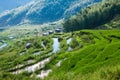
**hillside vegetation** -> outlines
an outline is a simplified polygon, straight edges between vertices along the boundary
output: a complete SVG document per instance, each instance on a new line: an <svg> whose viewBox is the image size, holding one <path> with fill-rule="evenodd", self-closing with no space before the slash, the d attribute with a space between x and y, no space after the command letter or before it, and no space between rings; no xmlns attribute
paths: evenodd
<svg viewBox="0 0 120 80"><path fill-rule="evenodd" d="M116 30L120 28L120 1L118 0L103 0L103 2L101 3L95 4L94 6L83 9L78 15L74 16L68 20L63 24L65 29L68 33L62 32L58 32L52 33L49 35L41 36L42 32L42 30L46 32L46 31L50 30L49 28L43 29L45 28L41 29L38 25L37 27L32 27L28 29L26 27L24 28L18 27L20 28L11 28L8 30L4 31L0 33L0 80L120 80L120 30ZM113 29L111 30L97 30L99 29ZM91 29L93 28L95 30L88 30L86 29ZM78 30L80 29L85 29L83 30ZM53 25L53 29L55 28ZM17 31L12 31L15 30Z"/></svg>
<svg viewBox="0 0 120 80"><path fill-rule="evenodd" d="M80 11L77 15L72 17L64 23L64 25L65 31L69 32L70 31L74 31L82 29L93 29L99 26L102 26L98 28L105 29L113 29L117 28L116 29L120 28L119 25L120 27L120 21L119 23L120 17L119 19L120 15L120 1L118 0L103 0L102 2L94 5L95 6L85 8ZM103 24L108 23L114 20L115 19L119 20L118 21L114 23L114 22L108 25L107 24L105 25Z"/></svg>
<svg viewBox="0 0 120 80"><path fill-rule="evenodd" d="M12 79L19 80L37 80L41 79L36 76L43 70L47 70L51 69L52 71L49 76L44 79L47 80L111 80L119 80L120 78L120 61L119 63L120 57L120 31L118 30L82 30L72 33L65 33L61 35L55 34L48 37L44 37L36 38L35 37L27 39L17 40L16 42L12 42L9 46L0 51L0 79L5 80L14 80ZM31 72L23 71L22 73L18 74L11 74L15 71L20 70L33 65L47 58L51 58L50 62L46 63L45 67L44 67L40 69L36 69L35 72ZM55 54L48 54L53 51L52 44L53 44L52 37L58 37L60 42L60 51L59 51ZM25 48L25 44L28 43L32 43L31 48L27 49ZM71 44L67 45L66 41L68 38L72 38ZM45 41L44 42L46 49L42 46L41 45L41 41ZM68 51L67 50L68 46L70 46L71 46L72 50ZM55 65L60 61L62 63L58 66ZM39 54L35 54L35 53L41 51L41 53ZM31 60L34 62L29 62L27 61ZM21 53L25 52L24 53L24 54Z"/></svg>
<svg viewBox="0 0 120 80"><path fill-rule="evenodd" d="M61 59L65 59L59 68L53 68L53 72L50 75L46 80L50 79L51 80L119 80L120 78L120 61L119 63L120 57L120 31L118 30L108 30L110 31L105 30L101 31L103 30L83 30L81 31L75 32L75 34L73 36L73 40L71 44L79 43L80 44L74 45L77 48L73 50L74 51L59 54L57 58L50 63L50 67L52 64L52 68L54 64L55 66L55 62L61 60ZM81 46L82 44L82 48Z"/></svg>

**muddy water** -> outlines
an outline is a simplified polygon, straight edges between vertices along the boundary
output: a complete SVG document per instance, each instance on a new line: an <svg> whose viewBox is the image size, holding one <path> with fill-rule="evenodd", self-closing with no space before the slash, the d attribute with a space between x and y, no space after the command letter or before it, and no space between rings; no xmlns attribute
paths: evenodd
<svg viewBox="0 0 120 80"><path fill-rule="evenodd" d="M18 74L23 72L24 71L33 72L37 69L40 69L44 67L46 63L48 63L50 60L50 58L47 58L37 63L27 67L23 69L18 70L13 72L13 74Z"/></svg>
<svg viewBox="0 0 120 80"><path fill-rule="evenodd" d="M24 55L26 53L24 51L20 53L20 55Z"/></svg>
<svg viewBox="0 0 120 80"><path fill-rule="evenodd" d="M37 78L42 78L42 80L45 76L46 78L52 70L50 69L48 70L42 70L40 74L37 75Z"/></svg>
<svg viewBox="0 0 120 80"><path fill-rule="evenodd" d="M52 38L53 40L53 46L52 44L53 48L53 53L55 53L60 50L59 46L60 48L60 42L59 44L58 38Z"/></svg>
<svg viewBox="0 0 120 80"><path fill-rule="evenodd" d="M62 62L66 60L68 58L66 58L61 60L55 65L58 67L60 67Z"/></svg>
<svg viewBox="0 0 120 80"><path fill-rule="evenodd" d="M43 42L42 40L41 44L44 49L46 49L45 44L44 46Z"/></svg>
<svg viewBox="0 0 120 80"><path fill-rule="evenodd" d="M55 65L58 67L60 67L63 60L61 60Z"/></svg>
<svg viewBox="0 0 120 80"><path fill-rule="evenodd" d="M5 43L4 44L0 46L0 49L2 49L8 45Z"/></svg>
<svg viewBox="0 0 120 80"><path fill-rule="evenodd" d="M40 55L41 52L39 51L32 54L36 55Z"/></svg>
<svg viewBox="0 0 120 80"><path fill-rule="evenodd" d="M67 45L69 45L68 50L66 51L71 51L73 49L70 47L70 43L72 40L72 38L68 38L70 39L67 39Z"/></svg>

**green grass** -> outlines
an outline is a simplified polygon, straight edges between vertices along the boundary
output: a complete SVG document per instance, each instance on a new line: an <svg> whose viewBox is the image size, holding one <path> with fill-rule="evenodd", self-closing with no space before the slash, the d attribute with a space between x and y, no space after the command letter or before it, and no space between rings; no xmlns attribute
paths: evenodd
<svg viewBox="0 0 120 80"><path fill-rule="evenodd" d="M1 59L0 67L4 70L6 71L15 66L18 64L22 64L24 63L26 67L28 64L25 64L25 60L26 61L30 59L35 59L36 61L37 62L41 60L46 57L47 57L48 52L51 52L52 50L52 39L46 38L45 37L43 38L44 37L40 38L42 37L33 39L35 38L27 39L17 40L14 42L10 44L8 44L10 45L4 48L4 49L0 51L0 61ZM46 46L46 48L49 48L46 50L45 51L41 45L41 42L42 40L47 41ZM26 43L28 43L28 42L32 43L31 48L27 49L25 47ZM36 51L42 51L42 52L39 56L35 56L33 53ZM20 54L23 50L25 53L25 54L21 56ZM50 40L47 40L48 39Z"/></svg>
<svg viewBox="0 0 120 80"><path fill-rule="evenodd" d="M18 39L13 42L11 40L11 42L8 47L6 47L2 50L0 52L0 79L5 80L13 80L13 79L17 80L21 79L22 80L37 80L35 76L33 77L29 77L33 74L35 75L39 73L42 69L39 69L41 70L37 70L33 73L30 73L26 72L16 75L9 74L13 71L18 70L34 64L48 57L51 57L51 59L50 63L47 63L47 64L43 69L48 69L52 69L52 72L50 74L45 80L111 80L119 80L120 78L120 61L120 31L118 30L82 30L72 33L64 33L60 35L52 35L45 37L32 38ZM52 45L53 44L52 37L55 37L53 36L59 37L60 43L60 52L56 53L58 54L46 55L53 50ZM70 45L73 49L72 51L66 52L67 48L68 50L68 44L67 46L66 41L68 38L72 38L72 41ZM25 45L27 42L31 42L32 44L31 48L27 49L25 49ZM41 54L37 56L33 55L34 51L35 53L37 51L43 51ZM27 65L26 61L29 60L32 59L36 61ZM63 60L60 67L56 67L56 63L57 63L61 60ZM19 68L11 69L13 68L17 65L20 65L18 64L23 64L25 65ZM41 43L43 40L46 48L45 50L41 45ZM23 51L25 51L25 54L20 56L19 53Z"/></svg>
<svg viewBox="0 0 120 80"><path fill-rule="evenodd" d="M116 36L120 35L120 31L118 30L97 30L81 30L83 31L79 31L74 35L80 35L78 34L82 35L74 38L80 39L81 44L82 43L84 43L84 47L74 51L74 49L72 52L68 52L60 54L54 61L50 63L50 64L54 66L56 62L62 59L66 59L67 60L63 61L61 67L57 68L53 67L50 68L53 68L53 71L48 78L52 78L50 79L52 80L54 77L58 79L55 80L62 80L60 79L66 80L65 76L64 78L63 76L70 73L76 75L83 74L81 75L86 75L88 73L93 73L102 68L102 67L113 66L117 64L118 65L120 65L119 61L120 59L120 39L116 38L109 37L112 35ZM84 35L87 35L89 37L93 37L87 39L89 41L84 41ZM73 78L72 78L71 80L77 80ZM81 42L81 38L82 40ZM75 77L74 75L73 77Z"/></svg>

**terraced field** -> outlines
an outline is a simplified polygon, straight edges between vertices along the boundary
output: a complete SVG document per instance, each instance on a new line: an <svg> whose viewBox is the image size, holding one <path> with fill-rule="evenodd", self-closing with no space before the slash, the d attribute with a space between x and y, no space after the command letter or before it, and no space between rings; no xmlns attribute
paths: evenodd
<svg viewBox="0 0 120 80"><path fill-rule="evenodd" d="M84 31L79 31L74 33L73 38L74 39L76 40L70 44L74 43L75 48L78 47L78 48L73 50L73 51L60 54L56 59L49 64L50 67L53 67L57 61L64 59L66 59L66 60L62 62L61 66L58 68L53 68L53 71L47 79L55 80L59 80L63 79L70 80L74 79L75 80L100 80L110 80L110 79L105 78L104 79L105 75L109 75L107 74L105 74L104 77L99 76L103 73L99 71L101 68L106 68L102 71L104 72L104 71L108 72L107 71L106 67L110 67L109 69L111 68L112 71L113 67L115 67L120 65L120 31L118 30L111 30L107 31L103 30L98 31L94 30L82 30ZM112 80L119 80L120 78L119 74L113 73L117 75L112 75L109 77L114 78ZM118 71L118 72L119 73L120 69L118 66L118 69L116 68ZM115 79L115 76L117 76L118 79ZM77 44L75 46L75 43L79 43ZM95 72L98 74L94 74ZM87 74L91 74L90 76ZM98 76L100 77L97 77ZM97 72L98 71L98 73Z"/></svg>
<svg viewBox="0 0 120 80"><path fill-rule="evenodd" d="M120 31L118 30L82 30L76 32L59 34L55 34L45 37L47 36L39 37L34 36L36 37L22 39L18 39L14 41L11 41L11 43L2 49L0 51L0 79L5 80L33 80L41 79L50 80L111 80L119 80L120 78L119 74L120 70L120 42Z"/></svg>

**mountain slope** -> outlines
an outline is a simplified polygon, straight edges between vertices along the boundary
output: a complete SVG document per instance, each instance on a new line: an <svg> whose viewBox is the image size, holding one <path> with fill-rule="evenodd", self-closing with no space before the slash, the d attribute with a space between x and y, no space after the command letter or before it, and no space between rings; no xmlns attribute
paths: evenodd
<svg viewBox="0 0 120 80"><path fill-rule="evenodd" d="M0 13L4 12L3 11L12 9L25 4L31 1L32 0L0 0ZM7 2L7 6L6 4ZM9 3L8 4L8 2L9 2Z"/></svg>
<svg viewBox="0 0 120 80"><path fill-rule="evenodd" d="M93 5L93 6L82 9L77 15L72 17L69 19L64 23L64 27L66 31L74 31L82 29L93 29L97 27L105 24L106 23L110 22L111 21L112 23L114 20L115 19L117 23L115 23L117 24L113 23L114 24L109 27L113 28L119 28L119 23L120 7L120 1L118 0L113 0L115 1L111 0L103 0L101 3ZM113 18L113 21L112 20ZM114 25L115 24L115 27Z"/></svg>
<svg viewBox="0 0 120 80"><path fill-rule="evenodd" d="M24 6L22 6L20 7L7 12L2 13L0 16L0 26L7 26L11 25L10 26L14 25L27 23L34 24L39 24L47 22L49 22L61 19L61 18L68 17L71 15L75 14L82 8L90 5L96 2L102 1L100 0L83 0L85 1L79 0L65 0L67 1L61 0L51 0L53 1L49 0L35 0L33 1L28 4Z"/></svg>

